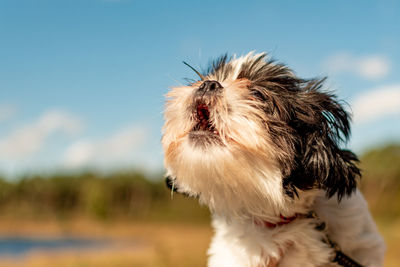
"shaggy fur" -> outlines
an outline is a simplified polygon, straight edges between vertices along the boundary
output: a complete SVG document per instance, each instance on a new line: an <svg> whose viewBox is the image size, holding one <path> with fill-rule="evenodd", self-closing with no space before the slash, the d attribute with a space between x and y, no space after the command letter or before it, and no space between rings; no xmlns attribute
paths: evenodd
<svg viewBox="0 0 400 267"><path fill-rule="evenodd" d="M333 249L322 241L326 233L317 229L315 219L300 216L291 223L272 228L263 226L263 222L278 223L282 216L289 217L314 211L328 224L328 233L341 247L345 252L366 266L382 266L384 245L361 194L356 188L357 180L360 174L357 164L357 157L350 151L340 148L350 135L349 116L335 96L321 88L325 79L300 80L288 67L267 59L265 54L250 54L237 58L224 56L213 62L208 70L198 74L201 79L186 86L174 88L167 94L162 142L165 154L165 165L168 171L169 183L180 192L197 197L199 201L209 207L213 215L213 225L216 232L209 250L209 266L255 266L337 266L331 262Z"/></svg>

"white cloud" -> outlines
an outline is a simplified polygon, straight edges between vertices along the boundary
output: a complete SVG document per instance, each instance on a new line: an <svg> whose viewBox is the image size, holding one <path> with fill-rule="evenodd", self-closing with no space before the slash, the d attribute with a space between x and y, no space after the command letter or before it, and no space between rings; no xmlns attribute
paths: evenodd
<svg viewBox="0 0 400 267"><path fill-rule="evenodd" d="M16 108L14 106L10 105L0 105L0 122L5 121L11 118L16 112Z"/></svg>
<svg viewBox="0 0 400 267"><path fill-rule="evenodd" d="M376 88L358 96L353 102L353 106L354 122L360 124L368 123L379 119L383 117L393 115L400 114L400 84L396 84L394 85L384 86Z"/></svg>
<svg viewBox="0 0 400 267"><path fill-rule="evenodd" d="M98 140L84 140L78 141L69 146L66 151L64 157L64 165L69 168L83 167L96 165L97 166L102 166L122 163L127 161L131 161L136 148L143 144L146 138L146 129L141 127L133 126L117 132L107 138Z"/></svg>
<svg viewBox="0 0 400 267"><path fill-rule="evenodd" d="M42 114L37 120L22 126L13 131L4 137L0 137L0 159L10 160L13 159L22 159L31 156L36 152L40 151L45 144L46 140L53 134L59 131L68 134L74 134L81 130L82 124L80 120L74 116L62 111L53 110Z"/></svg>
<svg viewBox="0 0 400 267"><path fill-rule="evenodd" d="M381 55L355 56L348 53L339 53L329 57L324 64L325 68L331 73L339 73L348 72L353 73L366 79L372 80L376 80L381 79L387 76L391 69L391 64L389 60L385 57Z"/></svg>

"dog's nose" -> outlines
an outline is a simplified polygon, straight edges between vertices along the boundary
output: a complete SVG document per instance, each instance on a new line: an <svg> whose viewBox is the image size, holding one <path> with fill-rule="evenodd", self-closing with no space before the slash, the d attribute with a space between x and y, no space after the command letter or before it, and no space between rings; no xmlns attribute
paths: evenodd
<svg viewBox="0 0 400 267"><path fill-rule="evenodd" d="M208 80L206 81L205 81L200 85L199 90L202 91L206 92L209 91L216 91L224 87L218 82L214 80Z"/></svg>

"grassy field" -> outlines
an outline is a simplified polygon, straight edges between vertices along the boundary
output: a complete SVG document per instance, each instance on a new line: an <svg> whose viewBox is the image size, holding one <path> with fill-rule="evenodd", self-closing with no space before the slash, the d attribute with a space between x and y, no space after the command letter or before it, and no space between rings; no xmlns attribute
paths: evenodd
<svg viewBox="0 0 400 267"><path fill-rule="evenodd" d="M400 267L400 220L398 217L397 220L389 221L383 221L378 219L377 221L380 231L384 237L387 247L387 251L385 259L385 267Z"/></svg>
<svg viewBox="0 0 400 267"><path fill-rule="evenodd" d="M70 267L98 266L103 267L120 266L151 267L190 266L194 267L206 265L206 251L212 232L209 226L205 224L135 223L123 222L115 223L101 223L84 220L75 220L67 223L49 222L24 223L20 222L4 221L0 222L0 236L36 236L48 238L66 236L107 239L111 241L111 246L103 249L65 250L51 252L41 251L35 251L17 259L10 257L2 257L0 266L8 266L45 267L49 266Z"/></svg>
<svg viewBox="0 0 400 267"><path fill-rule="evenodd" d="M74 250L65 250L52 252L40 251L35 251L17 259L9 257L1 257L1 266L18 267L48 267L52 266L63 267L89 267L93 266L104 267L126 267L130 266L141 267L168 267L177 266L198 267L206 265L206 252L212 233L211 229L208 224L200 223L201 224L189 223L182 224L176 223L141 223L123 222L103 223L87 220L75 220L67 222L48 221L24 223L7 220L2 220L0 224L0 235L6 235L37 236L51 238L51 237L70 236L109 239L113 245L107 248L91 250L91 249L78 251ZM385 222L378 220L379 226L388 246L385 267L400 267L400 221Z"/></svg>

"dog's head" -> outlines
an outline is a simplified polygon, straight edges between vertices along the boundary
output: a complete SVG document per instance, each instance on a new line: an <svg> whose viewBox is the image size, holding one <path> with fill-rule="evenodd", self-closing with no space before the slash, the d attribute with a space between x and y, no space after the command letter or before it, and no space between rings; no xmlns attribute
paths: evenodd
<svg viewBox="0 0 400 267"><path fill-rule="evenodd" d="M356 180L360 173L355 164L357 157L351 152L340 148L341 143L346 141L349 135L349 116L333 95L321 90L324 79L305 80L298 78L288 67L266 59L266 54L251 54L238 58L222 57L212 63L210 68L203 74L198 73L201 79L186 86L173 88L167 95L162 142L165 154L165 165L177 190L197 197L213 209L223 211L229 206L229 213L245 210L254 213L260 213L264 207L279 207L287 197L296 198L297 192L316 188L324 189L329 197L335 194L340 198L352 192L356 186Z"/></svg>

